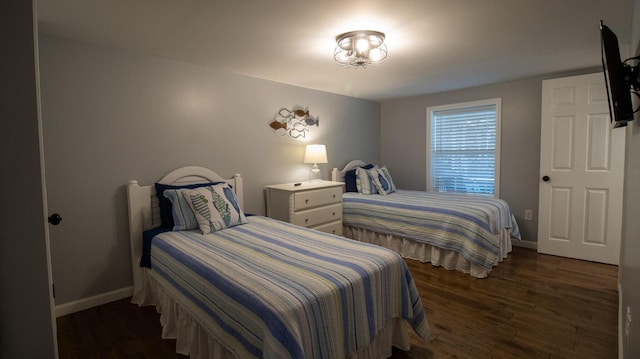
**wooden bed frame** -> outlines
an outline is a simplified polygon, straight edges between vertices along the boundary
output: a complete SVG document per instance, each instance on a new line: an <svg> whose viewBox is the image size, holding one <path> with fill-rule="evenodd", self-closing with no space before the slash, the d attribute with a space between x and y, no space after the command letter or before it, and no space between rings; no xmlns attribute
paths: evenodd
<svg viewBox="0 0 640 359"><path fill-rule="evenodd" d="M351 160L342 170L338 170L338 168L333 168L331 174L331 180L333 181L340 182L344 182L345 173L350 170L352 170L358 167L362 167L367 165L368 163L365 162L361 160Z"/></svg>
<svg viewBox="0 0 640 359"><path fill-rule="evenodd" d="M131 180L127 186L130 238L133 284L133 302L140 300L142 285L141 279L143 268L139 267L142 254L142 232L160 226L160 212L154 185L140 186L137 180ZM224 178L207 168L195 166L187 166L175 170L164 176L158 183L176 185L183 185L210 182L225 181L234 191L238 199L239 206L243 210L243 180L240 174L235 174L230 178Z"/></svg>

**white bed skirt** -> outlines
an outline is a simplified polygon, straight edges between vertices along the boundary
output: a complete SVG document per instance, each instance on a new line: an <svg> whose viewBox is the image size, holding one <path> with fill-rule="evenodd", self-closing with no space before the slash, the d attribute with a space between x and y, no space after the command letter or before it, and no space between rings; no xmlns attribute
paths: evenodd
<svg viewBox="0 0 640 359"><path fill-rule="evenodd" d="M462 256L451 250L443 249L410 239L375 232L365 229L347 226L343 226L343 234L345 237L368 243L379 245L393 250L404 258L418 260L422 262L429 262L435 266L441 266L448 270L457 270L478 278L487 278L489 271L469 262ZM500 248L500 254L497 260L493 265L496 266L505 258L512 249L511 238L508 229L504 229L497 237Z"/></svg>
<svg viewBox="0 0 640 359"><path fill-rule="evenodd" d="M194 317L179 304L179 300L174 299L172 295L161 286L162 279L156 278L155 272L144 267L142 277L142 285L144 289L133 298L132 302L140 306L154 305L160 316L163 339L176 339L176 352L184 355L188 355L191 359L208 358L224 359L237 357L232 353L226 347L211 337L207 333ZM408 330L412 330L407 322L402 319L393 319L389 324L385 326L368 347L352 355L349 359L378 359L387 358L392 355L392 345L404 351L411 349Z"/></svg>

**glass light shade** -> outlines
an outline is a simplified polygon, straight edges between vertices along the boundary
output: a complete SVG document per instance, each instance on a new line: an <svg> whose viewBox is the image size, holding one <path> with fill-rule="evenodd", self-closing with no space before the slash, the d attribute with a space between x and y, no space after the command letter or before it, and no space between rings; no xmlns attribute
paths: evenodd
<svg viewBox="0 0 640 359"><path fill-rule="evenodd" d="M361 67L365 68L369 65L382 63L386 58L387 54L387 48L384 42L385 34L381 32L368 30L362 30L358 31L354 31L341 34L336 37L336 47L334 51L334 59L338 65L349 68L352 67L356 68Z"/></svg>

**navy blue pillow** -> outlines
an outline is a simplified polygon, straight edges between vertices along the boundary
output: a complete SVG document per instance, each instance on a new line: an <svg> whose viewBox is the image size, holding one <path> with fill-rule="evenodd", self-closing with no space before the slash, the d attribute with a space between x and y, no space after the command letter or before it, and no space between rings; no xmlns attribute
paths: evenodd
<svg viewBox="0 0 640 359"><path fill-rule="evenodd" d="M139 266L144 267L151 268L151 259L150 254L151 248L151 244L153 237L164 232L171 231L171 228L158 227L143 232L143 249L141 257Z"/></svg>
<svg viewBox="0 0 640 359"><path fill-rule="evenodd" d="M225 182L209 182L207 183L203 183L184 185L170 185L158 183L155 183L156 194L158 198L159 202L160 215L161 223L161 227L173 228L174 224L173 216L172 211L172 204L170 200L164 196L164 191L168 189L192 189L196 188L209 186Z"/></svg>
<svg viewBox="0 0 640 359"><path fill-rule="evenodd" d="M345 178L344 176L345 186L345 191L348 192L358 192L356 182L356 170L355 168L353 169L345 172ZM365 169L370 169L374 167L373 163L361 167Z"/></svg>

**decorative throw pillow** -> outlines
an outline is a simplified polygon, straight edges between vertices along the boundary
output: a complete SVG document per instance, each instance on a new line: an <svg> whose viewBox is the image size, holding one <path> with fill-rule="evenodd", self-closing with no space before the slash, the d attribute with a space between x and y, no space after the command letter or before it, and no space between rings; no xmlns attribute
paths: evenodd
<svg viewBox="0 0 640 359"><path fill-rule="evenodd" d="M372 177L369 172L371 170L367 170L360 167L356 169L356 182L357 188L359 193L367 195L374 194L378 193L377 189Z"/></svg>
<svg viewBox="0 0 640 359"><path fill-rule="evenodd" d="M369 174L372 178L378 192L382 195L386 195L395 191L396 189L388 170L385 165L381 168L368 170Z"/></svg>
<svg viewBox="0 0 640 359"><path fill-rule="evenodd" d="M173 222L174 224L172 228L173 231L180 231L197 229L199 228L199 224L192 209L191 202L186 200L182 193L183 189L168 189L164 191L164 196L171 201L171 207Z"/></svg>
<svg viewBox="0 0 640 359"><path fill-rule="evenodd" d="M348 192L358 192L356 181L356 172L357 168L345 172L344 180L345 184L345 191ZM368 164L366 165L361 167L365 169L370 169L376 167L372 164Z"/></svg>
<svg viewBox="0 0 640 359"><path fill-rule="evenodd" d="M208 234L226 228L242 224L247 223L246 217L240 208L235 194L226 183L212 186L187 190L182 190L183 197L190 202L196 219L203 234Z"/></svg>
<svg viewBox="0 0 640 359"><path fill-rule="evenodd" d="M172 206L171 202L168 198L164 196L164 191L168 189L191 189L201 187L210 186L222 182L210 182L206 183L202 183L185 185L171 185L159 183L155 183L156 195L159 201L158 206L159 204L160 213L161 227L168 227L170 228L174 226L172 211Z"/></svg>

